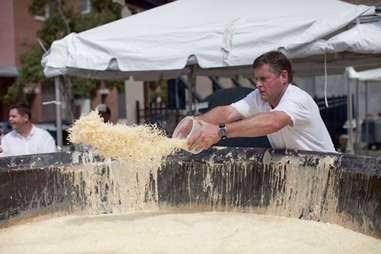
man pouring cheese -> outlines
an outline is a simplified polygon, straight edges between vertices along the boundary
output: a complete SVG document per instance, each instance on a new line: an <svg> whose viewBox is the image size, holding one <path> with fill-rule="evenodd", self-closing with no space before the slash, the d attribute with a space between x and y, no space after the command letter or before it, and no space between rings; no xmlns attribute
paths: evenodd
<svg viewBox="0 0 381 254"><path fill-rule="evenodd" d="M257 88L244 98L230 105L217 107L206 113L195 117L188 117L178 124L172 137L184 137L188 135L188 144L190 150L197 150L206 149L225 137L254 137L267 135L269 141L273 148L280 148L328 152L336 152L326 127L322 119L317 105L309 94L292 84L293 75L291 62L283 53L276 51L270 51L258 57L253 64L255 79ZM191 125L195 120L200 128L189 136Z"/></svg>

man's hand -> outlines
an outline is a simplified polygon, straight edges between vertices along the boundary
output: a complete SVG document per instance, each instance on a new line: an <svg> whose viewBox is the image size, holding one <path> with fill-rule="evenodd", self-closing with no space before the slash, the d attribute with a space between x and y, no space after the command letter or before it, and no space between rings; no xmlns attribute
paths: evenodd
<svg viewBox="0 0 381 254"><path fill-rule="evenodd" d="M218 126L213 124L208 123L204 121L199 121L200 125L201 125L199 129L189 137L187 142L190 151L198 151L207 149L219 141L220 138L218 134Z"/></svg>
<svg viewBox="0 0 381 254"><path fill-rule="evenodd" d="M189 116L187 116L180 121L176 127L172 135L172 138L181 138L179 139L187 138L191 131L193 126L193 121L194 121L193 117Z"/></svg>

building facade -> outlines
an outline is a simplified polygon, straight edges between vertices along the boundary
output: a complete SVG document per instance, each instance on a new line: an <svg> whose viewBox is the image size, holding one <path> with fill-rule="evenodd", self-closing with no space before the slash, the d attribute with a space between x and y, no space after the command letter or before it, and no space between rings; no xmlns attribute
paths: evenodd
<svg viewBox="0 0 381 254"><path fill-rule="evenodd" d="M0 94L1 98L6 94L8 89L17 79L21 65L21 58L24 53L28 52L30 45L39 45L38 36L38 32L41 28L43 23L49 15L49 8L46 8L39 16L32 16L29 11L29 6L30 0L2 0L0 3ZM39 84L26 84L24 91L28 102L32 109L32 118L33 122L49 122L55 120L55 108L54 104L44 104L44 102L55 101L54 87L49 87ZM103 102L108 104L112 112L112 120L116 121L119 115L118 104L118 93L117 89L111 89L102 95L98 90L96 94L89 103L91 108L95 108L98 104ZM83 14L91 12L91 0L69 0L70 3ZM3 100L0 100L0 122L8 121L9 105L5 104ZM67 107L64 103L63 108L64 117ZM79 112L74 108L74 113Z"/></svg>
<svg viewBox="0 0 381 254"><path fill-rule="evenodd" d="M5 95L7 90L15 81L19 74L20 62L21 56L29 49L24 45L29 44L36 43L37 39L37 32L41 26L42 19L31 16L28 11L28 0L2 0L0 3L0 65L0 92L1 96ZM32 91L24 91L33 94L32 102L33 112L33 120L38 121L42 119L42 110L40 106L41 102L41 93L40 85L39 85ZM0 101L0 121L8 120L8 108L4 105L3 101Z"/></svg>

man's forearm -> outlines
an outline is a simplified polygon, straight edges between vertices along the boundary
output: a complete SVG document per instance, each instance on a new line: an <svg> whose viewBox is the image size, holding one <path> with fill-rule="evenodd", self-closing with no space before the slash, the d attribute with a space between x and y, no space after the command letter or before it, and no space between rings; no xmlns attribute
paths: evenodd
<svg viewBox="0 0 381 254"><path fill-rule="evenodd" d="M200 120L213 124L217 125L220 123L229 123L237 120L241 118L240 114L231 106L219 106L215 108L204 114L200 115L196 117L199 121Z"/></svg>
<svg viewBox="0 0 381 254"><path fill-rule="evenodd" d="M281 129L287 125L291 123L291 119L285 113L281 112L268 112L266 113L260 113L252 117L231 123L226 125L228 137L253 137L264 136L275 132Z"/></svg>

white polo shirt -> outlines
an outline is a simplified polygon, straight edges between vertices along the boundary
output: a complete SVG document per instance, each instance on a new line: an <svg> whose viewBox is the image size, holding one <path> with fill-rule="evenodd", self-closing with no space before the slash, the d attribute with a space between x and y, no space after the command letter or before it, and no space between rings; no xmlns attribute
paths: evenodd
<svg viewBox="0 0 381 254"><path fill-rule="evenodd" d="M293 126L287 126L274 133L267 135L269 141L273 148L282 148L313 151L332 152L336 152L327 129L320 115L319 108L310 95L301 89L291 84L289 84L278 105L272 109L270 104L262 100L258 88L239 101L231 104L244 117L251 117L258 113L263 112L281 111L286 113L291 119L293 123Z"/></svg>
<svg viewBox="0 0 381 254"><path fill-rule="evenodd" d="M55 142L51 135L47 131L37 127L33 125L30 134L26 137L24 137L14 130L5 135L1 141L1 147L3 151L0 156L8 156L25 155L32 154L47 153L56 152L56 147Z"/></svg>

